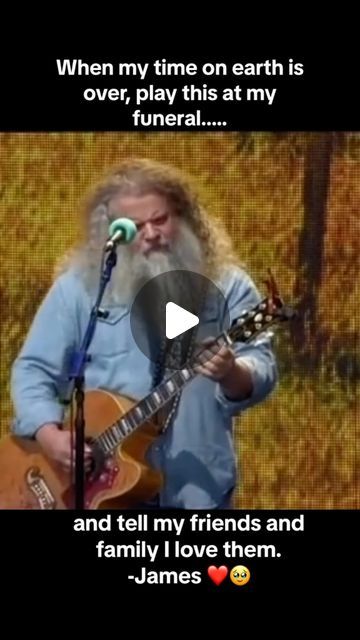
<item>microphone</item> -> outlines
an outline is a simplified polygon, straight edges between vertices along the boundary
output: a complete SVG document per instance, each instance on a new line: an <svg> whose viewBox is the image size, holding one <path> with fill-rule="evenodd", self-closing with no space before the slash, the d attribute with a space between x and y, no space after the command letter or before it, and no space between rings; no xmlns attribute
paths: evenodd
<svg viewBox="0 0 360 640"><path fill-rule="evenodd" d="M131 219L123 218L119 218L114 220L109 227L109 237L106 243L105 248L107 250L113 250L119 243L127 244L131 243L134 239L137 232L137 228L135 224Z"/></svg>

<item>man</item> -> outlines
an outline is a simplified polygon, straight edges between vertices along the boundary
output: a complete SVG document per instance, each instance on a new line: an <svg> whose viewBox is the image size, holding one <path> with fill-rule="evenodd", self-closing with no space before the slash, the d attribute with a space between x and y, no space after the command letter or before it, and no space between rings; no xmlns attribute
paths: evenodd
<svg viewBox="0 0 360 640"><path fill-rule="evenodd" d="M124 163L92 191L84 207L84 236L79 246L61 266L48 293L37 312L24 345L12 368L12 396L16 412L13 430L17 435L35 438L47 456L57 461L67 470L71 466L70 433L60 429L64 415L60 398L66 394L66 365L68 353L80 346L99 284L100 261L110 222L119 217L128 217L136 223L137 235L132 245L117 247L118 260L101 305L110 311L109 317L99 319L91 347L91 360L85 367L86 388L102 388L140 399L149 393L154 380L153 364L138 348L131 332L129 310L140 287L155 276L181 269L197 273L211 279L224 293L232 319L259 301L260 296L250 277L239 267L229 239L216 222L216 232L189 185L175 169L147 160L135 160ZM174 418L149 452L149 462L164 472L165 485L157 499L157 506L191 509L221 508L230 505L236 482L237 463L233 445L232 418L266 398L276 384L277 370L269 339L267 334L253 343L236 345L215 350L197 369L199 375L183 390ZM92 450L85 444L85 464L89 465ZM170 278L165 286L176 289L178 284ZM217 324L221 332L220 319L208 318Z"/></svg>

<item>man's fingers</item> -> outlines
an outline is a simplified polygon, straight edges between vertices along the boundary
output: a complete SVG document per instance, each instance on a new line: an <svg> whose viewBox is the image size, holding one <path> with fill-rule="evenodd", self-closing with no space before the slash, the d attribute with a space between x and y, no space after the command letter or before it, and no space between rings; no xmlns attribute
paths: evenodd
<svg viewBox="0 0 360 640"><path fill-rule="evenodd" d="M196 373L203 375L207 377L211 377L211 375L209 371L204 367L200 365L199 366L195 368Z"/></svg>
<svg viewBox="0 0 360 640"><path fill-rule="evenodd" d="M209 362L219 365L229 358L231 354L228 354L226 349L222 350L223 349L213 352L206 352L200 359L201 364L205 365Z"/></svg>
<svg viewBox="0 0 360 640"><path fill-rule="evenodd" d="M199 348L197 359L201 362L205 362L207 360L213 359L214 355L218 355L224 357L227 353L229 349L226 345L219 346L212 338L204 340L202 344Z"/></svg>
<svg viewBox="0 0 360 640"><path fill-rule="evenodd" d="M212 351L206 350L202 352L198 358L199 361L203 364L210 360L214 357L214 353Z"/></svg>
<svg viewBox="0 0 360 640"><path fill-rule="evenodd" d="M217 347L218 348L214 350L214 354L215 353L221 357L224 357L232 351L227 346L223 345L220 349Z"/></svg>
<svg viewBox="0 0 360 640"><path fill-rule="evenodd" d="M91 457L92 453L92 449L87 445L85 445L84 450L84 457L88 458ZM73 454L75 457L76 449L75 444L73 447Z"/></svg>
<svg viewBox="0 0 360 640"><path fill-rule="evenodd" d="M204 363L205 368L209 368L211 370L216 369L222 366L223 366L224 362L223 358L221 358L218 356L214 356L213 358Z"/></svg>
<svg viewBox="0 0 360 640"><path fill-rule="evenodd" d="M75 461L75 456L73 460L68 459L60 462L61 467L66 471L69 473L73 465L74 471L76 462ZM84 467L87 471L91 469L91 465L92 461L91 458L88 458L84 457Z"/></svg>
<svg viewBox="0 0 360 640"><path fill-rule="evenodd" d="M212 366L209 365L209 363L207 363L206 366L198 365L195 369L196 372L203 375L207 377L211 377L216 373L216 369Z"/></svg>
<svg viewBox="0 0 360 640"><path fill-rule="evenodd" d="M218 367L211 361L209 361L205 364L204 368L206 371L212 375L213 375L217 374L218 370Z"/></svg>
<svg viewBox="0 0 360 640"><path fill-rule="evenodd" d="M70 460L63 460L65 461L61 461L60 464L63 470L67 472L70 472L71 467L71 463Z"/></svg>

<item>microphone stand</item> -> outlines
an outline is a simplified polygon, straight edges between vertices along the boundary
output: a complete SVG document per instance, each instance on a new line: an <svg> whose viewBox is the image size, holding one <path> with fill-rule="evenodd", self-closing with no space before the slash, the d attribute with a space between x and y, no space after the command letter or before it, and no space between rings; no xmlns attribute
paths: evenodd
<svg viewBox="0 0 360 640"><path fill-rule="evenodd" d="M84 483L85 485L84 462L85 427L84 406L84 393L85 379L84 372L85 366L91 359L87 352L93 337L98 317L107 317L109 312L101 310L100 306L105 290L106 286L109 281L111 276L111 272L117 261L117 255L113 245L104 265L104 253L102 258L100 284L97 299L91 311L89 321L80 350L72 354L71 366L69 380L74 380L75 403L76 407L75 422L75 509L84 510Z"/></svg>

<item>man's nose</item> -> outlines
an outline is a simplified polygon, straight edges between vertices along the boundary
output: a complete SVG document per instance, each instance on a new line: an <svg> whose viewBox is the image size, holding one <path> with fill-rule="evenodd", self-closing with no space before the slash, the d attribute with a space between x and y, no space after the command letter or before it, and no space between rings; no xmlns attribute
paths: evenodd
<svg viewBox="0 0 360 640"><path fill-rule="evenodd" d="M144 239L150 241L155 239L159 236L159 232L157 228L152 224L148 223L144 225L143 231L143 235Z"/></svg>

